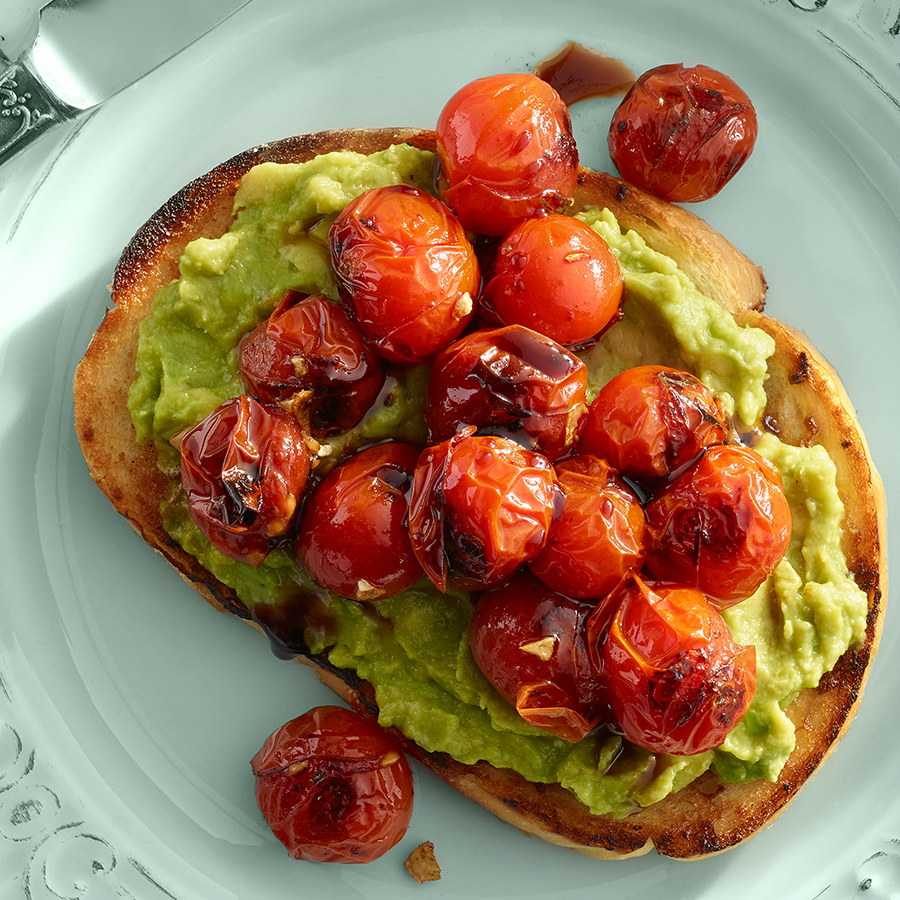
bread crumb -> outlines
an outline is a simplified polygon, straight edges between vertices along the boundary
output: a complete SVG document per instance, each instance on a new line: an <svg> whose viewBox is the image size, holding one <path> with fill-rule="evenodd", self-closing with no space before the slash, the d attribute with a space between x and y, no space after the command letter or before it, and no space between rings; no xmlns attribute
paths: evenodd
<svg viewBox="0 0 900 900"><path fill-rule="evenodd" d="M427 881L438 881L441 877L441 871L434 854L434 846L432 842L426 841L419 845L409 856L405 863L406 869L415 880L421 884Z"/></svg>

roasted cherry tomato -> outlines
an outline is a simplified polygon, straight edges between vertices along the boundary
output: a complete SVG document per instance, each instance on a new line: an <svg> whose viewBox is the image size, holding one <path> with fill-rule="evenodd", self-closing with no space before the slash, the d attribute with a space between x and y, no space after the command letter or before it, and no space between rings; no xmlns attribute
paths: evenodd
<svg viewBox="0 0 900 900"><path fill-rule="evenodd" d="M719 192L744 164L754 148L758 130L756 114L749 97L731 78L706 66L685 67L679 63L654 68L640 77L626 95L613 117L608 138L610 154L622 177L633 184L672 202L693 202L707 199Z"/></svg>
<svg viewBox="0 0 900 900"><path fill-rule="evenodd" d="M484 592L477 601L469 633L470 646L476 662L487 678L530 724L570 741L578 741L605 719L607 708L601 679L591 664L585 641L584 624L594 605L559 594L523 570L503 586Z"/></svg>
<svg viewBox="0 0 900 900"><path fill-rule="evenodd" d="M440 590L446 590L449 566L453 568L458 585L470 589L493 587L509 578L519 566L538 554L546 542L550 527L560 511L563 499L552 468L546 458L504 437L474 434L474 427L465 428L445 442L422 452L415 470L408 524L413 547L423 569Z"/></svg>
<svg viewBox="0 0 900 900"><path fill-rule="evenodd" d="M418 363L441 350L459 336L473 315L480 284L480 270L474 250L462 226L446 206L423 191L405 184L369 190L352 201L337 218L329 233L332 260L339 279L340 293L352 309L357 325L379 355L396 363Z"/></svg>
<svg viewBox="0 0 900 900"><path fill-rule="evenodd" d="M583 362L552 340L521 326L512 326L474 332L451 345L435 359L424 410L430 444L443 442L464 426L475 425L482 432L505 434L555 460L574 444L578 422L586 411L587 369Z"/></svg>
<svg viewBox="0 0 900 900"><path fill-rule="evenodd" d="M719 609L730 606L752 595L784 557L791 536L791 511L785 496L780 474L773 464L750 449L739 445L720 445L709 448L699 460L647 504L646 511L653 544L646 561L647 568L656 578L681 582L703 591Z"/></svg>
<svg viewBox="0 0 900 900"><path fill-rule="evenodd" d="M229 557L258 566L264 561L274 539L284 535L292 521L310 469L309 437L294 417L277 407L265 408L250 396L242 395L223 404L185 435L181 443L181 482L187 496L190 513L198 528L220 552Z"/></svg>
<svg viewBox="0 0 900 900"><path fill-rule="evenodd" d="M578 156L567 107L550 84L531 74L508 74L477 79L461 89L447 102L436 124L437 149L444 181L440 196L455 212L466 228L484 235L502 236L521 220L550 212L562 212L572 201L577 178Z"/></svg>
<svg viewBox="0 0 900 900"><path fill-rule="evenodd" d="M256 779L256 798L261 811L276 837L284 844L292 858L322 862L365 863L381 857L401 840L410 824L413 802L413 781L410 767L394 740L382 728L359 713L338 706L323 706L312 710L282 726L268 738L250 763Z"/></svg>
<svg viewBox="0 0 900 900"><path fill-rule="evenodd" d="M309 412L311 431L315 436L326 436L344 431L357 424L375 401L385 381L378 358L365 344L359 331L342 308L322 296L305 296L292 291L287 293L269 319L258 326L242 342L239 355L240 372L250 393L265 404L288 401L300 394Z"/></svg>
<svg viewBox="0 0 900 900"><path fill-rule="evenodd" d="M408 588L422 577L422 570L413 552L406 526L407 500L419 451L410 445L392 441L363 450L330 472L318 487L305 507L296 544L299 559L317 582L335 593L361 601L381 599Z"/></svg>
<svg viewBox="0 0 900 900"><path fill-rule="evenodd" d="M577 346L591 341L620 316L620 305L623 294L623 278L617 261L606 241L588 225L569 216L555 214L527 220L514 227L502 241L495 256L481 297L482 313L504 324L519 324L539 332L564 345Z"/></svg>
<svg viewBox="0 0 900 900"><path fill-rule="evenodd" d="M554 526L546 546L529 565L532 572L548 585L563 593L574 597L599 599L611 591L628 572L640 570L650 542L643 507L635 492L612 471L606 461L598 457L585 454L566 459L555 466L559 484L565 495L565 505L559 520Z"/></svg>
<svg viewBox="0 0 900 900"><path fill-rule="evenodd" d="M600 391L590 406L580 441L585 450L603 457L621 474L652 486L661 483L697 458L704 448L724 441L728 433L723 410L711 392L696 378L688 373L662 366L641 366L626 370L609 381Z"/></svg>
<svg viewBox="0 0 900 900"><path fill-rule="evenodd" d="M677 755L697 754L720 745L745 714L753 698L756 682L756 648L736 645L725 622L700 591L677 585L646 582L631 575L598 607L587 624L587 639L593 658L600 656L612 715L628 740L653 752Z"/></svg>

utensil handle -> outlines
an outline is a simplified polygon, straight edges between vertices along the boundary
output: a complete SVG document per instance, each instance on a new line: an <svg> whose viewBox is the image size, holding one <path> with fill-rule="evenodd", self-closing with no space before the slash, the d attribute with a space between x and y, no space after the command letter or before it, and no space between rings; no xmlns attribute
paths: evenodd
<svg viewBox="0 0 900 900"><path fill-rule="evenodd" d="M21 61L12 63L0 76L0 166L54 127L74 117L77 111L55 98Z"/></svg>

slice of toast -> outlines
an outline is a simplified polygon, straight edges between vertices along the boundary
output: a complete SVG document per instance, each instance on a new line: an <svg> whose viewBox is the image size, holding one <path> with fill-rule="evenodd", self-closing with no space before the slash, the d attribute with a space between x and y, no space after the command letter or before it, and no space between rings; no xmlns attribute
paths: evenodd
<svg viewBox="0 0 900 900"><path fill-rule="evenodd" d="M723 784L710 772L686 788L623 819L594 815L561 786L532 784L514 772L485 764L463 765L446 755L426 752L398 735L406 750L451 785L526 832L596 857L617 858L644 853L655 846L663 854L684 859L704 857L737 845L774 820L833 749L855 713L880 632L886 579L885 495L851 405L835 373L802 335L762 314L766 286L760 269L694 214L646 194L609 175L582 170L575 208L608 207L626 230L635 229L651 247L673 258L703 292L729 309L740 323L761 327L776 340L767 383L766 428L791 444L822 443L836 465L838 490L847 510L841 541L851 572L869 600L865 642L847 651L816 688L803 690L787 710L797 726L797 744L777 782ZM113 303L76 372L74 390L76 429L90 473L117 510L216 608L253 622L247 608L231 589L218 581L164 532L159 510L168 482L157 468L155 448L138 444L126 403L135 368L138 328L159 288L177 277L180 253L195 237L220 237L233 221L233 199L244 172L259 162L300 162L333 150L375 151L403 141L423 149L434 149L434 133L407 129L330 131L286 139L242 153L180 190L138 231L119 260L112 286ZM371 686L319 656L305 660L345 701L371 715L378 714Z"/></svg>

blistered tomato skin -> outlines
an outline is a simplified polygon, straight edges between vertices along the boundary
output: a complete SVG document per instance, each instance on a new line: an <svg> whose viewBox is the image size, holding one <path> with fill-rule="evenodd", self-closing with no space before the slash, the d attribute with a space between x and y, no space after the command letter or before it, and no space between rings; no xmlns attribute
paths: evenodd
<svg viewBox="0 0 900 900"><path fill-rule="evenodd" d="M566 596L548 587L524 570L503 586L482 593L477 602L470 627L469 642L476 663L498 692L514 705L521 716L532 725L569 741L578 741L604 720L607 710L605 694L600 676L591 665L585 639L584 623L594 608L592 604Z"/></svg>
<svg viewBox="0 0 900 900"><path fill-rule="evenodd" d="M559 457L574 445L579 423L586 411L587 368L581 360L552 340L520 325L473 332L451 345L436 358L429 386L425 414L429 443L436 444L448 439L462 427L473 425L481 430L508 436L552 459Z"/></svg>
<svg viewBox="0 0 900 900"><path fill-rule="evenodd" d="M240 371L249 392L262 402L271 404L290 400L301 391L309 412L311 432L319 438L344 431L358 424L376 399L385 379L379 360L365 344L361 334L342 308L322 296L305 296L289 291L268 320L260 324L242 341L239 354Z"/></svg>
<svg viewBox="0 0 900 900"><path fill-rule="evenodd" d="M483 315L494 318L502 324L519 324L534 330L564 345L577 347L593 340L621 316L620 307L623 294L623 279L619 265L608 244L589 226L572 217L555 214L527 220L514 227L501 242L486 280L481 299Z"/></svg>
<svg viewBox="0 0 900 900"><path fill-rule="evenodd" d="M455 585L470 590L494 587L511 577L519 566L536 556L545 545L550 529L561 510L563 499L550 463L542 455L525 449L510 439L489 435L474 435L474 427L468 427L441 444L423 450L415 470L408 524L414 551L426 574L441 591L446 590L452 566Z"/></svg>
<svg viewBox="0 0 900 900"><path fill-rule="evenodd" d="M693 375L668 367L647 365L629 369L611 379L600 391L589 408L581 438L582 448L608 460L614 469L646 486L657 487L696 459L705 447L724 442L729 433L723 410L711 392Z"/></svg>
<svg viewBox="0 0 900 900"><path fill-rule="evenodd" d="M656 67L640 77L626 95L613 117L608 138L611 157L624 180L672 202L695 202L707 199L718 193L743 165L752 153L758 133L757 117L751 99L732 79L713 69L700 65L688 68L680 64Z"/></svg>
<svg viewBox="0 0 900 900"><path fill-rule="evenodd" d="M461 224L446 206L427 193L405 184L365 191L342 211L328 233L332 260L338 278L340 294L352 310L354 321L375 351L388 361L404 364L419 363L443 349L460 335L473 316L481 278L476 254Z"/></svg>
<svg viewBox="0 0 900 900"><path fill-rule="evenodd" d="M361 601L374 601L399 593L417 582L424 575L413 552L406 526L409 492L419 452L409 444L390 442L363 450L330 472L316 489L303 513L296 545L298 558L317 582L330 591Z"/></svg>
<svg viewBox="0 0 900 900"><path fill-rule="evenodd" d="M752 595L775 569L787 550L791 532L791 511L785 496L780 474L773 464L750 449L737 445L722 445L709 448L699 460L647 504L646 513L653 544L646 561L646 568L657 578L681 582L703 591L718 608L726 608Z"/></svg>
<svg viewBox="0 0 900 900"><path fill-rule="evenodd" d="M545 547L528 566L545 584L573 597L596 600L605 597L628 572L640 570L649 547L649 536L643 506L633 490L609 468L608 463L598 457L585 454L566 459L555 466L559 483L565 494L565 507Z"/></svg>
<svg viewBox="0 0 900 900"><path fill-rule="evenodd" d="M365 863L379 858L399 842L408 829L413 805L413 782L410 767L394 741L379 726L354 711L335 706L318 707L280 727L266 741L250 763L256 779L256 797L260 809L276 837L284 844L292 858L321 862Z"/></svg>
<svg viewBox="0 0 900 900"><path fill-rule="evenodd" d="M756 648L736 645L723 619L700 592L679 585L645 582L635 575L624 582L607 600L614 611L610 620L608 607L597 607L597 621L587 620L587 638L596 655L600 654L612 714L627 739L657 754L688 755L704 752L722 744L730 731L740 722L752 701L756 683Z"/></svg>
<svg viewBox="0 0 900 900"><path fill-rule="evenodd" d="M571 203L577 179L578 157L568 109L552 86L531 74L505 74L478 79L463 87L448 101L436 123L437 150L444 180L440 196L455 212L466 228L484 235L501 236L525 218L564 211Z"/></svg>
<svg viewBox="0 0 900 900"><path fill-rule="evenodd" d="M284 535L290 526L309 474L311 457L307 442L309 437L294 417L277 407L265 407L249 396L243 395L221 405L183 437L181 444L181 482L186 494L190 513L198 528L217 549L228 557L258 566L262 564L274 540Z"/></svg>

